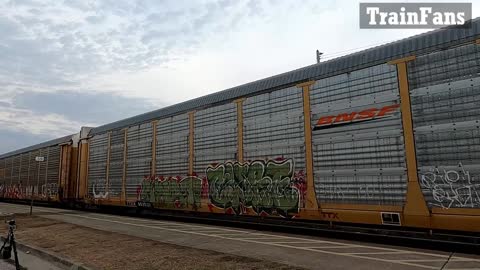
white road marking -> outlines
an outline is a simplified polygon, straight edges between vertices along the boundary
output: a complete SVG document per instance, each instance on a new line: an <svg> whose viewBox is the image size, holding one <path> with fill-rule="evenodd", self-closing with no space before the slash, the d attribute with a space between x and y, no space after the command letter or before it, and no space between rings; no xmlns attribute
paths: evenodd
<svg viewBox="0 0 480 270"><path fill-rule="evenodd" d="M278 238L273 235L272 235L268 237L260 236L262 237L242 237L242 239L251 240L263 240L278 239ZM271 243L270 241L269 243ZM274 241L273 243L275 243Z"/></svg>
<svg viewBox="0 0 480 270"><path fill-rule="evenodd" d="M453 257L449 260L452 262L461 261L478 261L480 260L472 258L460 257Z"/></svg>
<svg viewBox="0 0 480 270"><path fill-rule="evenodd" d="M480 268L476 268L478 267L474 268L445 268L445 270L480 270Z"/></svg>
<svg viewBox="0 0 480 270"><path fill-rule="evenodd" d="M331 244L344 245L345 243L326 240L309 239L305 238L280 235L273 235L276 239L283 240L290 239L298 241L299 240L305 241L309 241L313 243L327 243ZM358 244L348 244L354 247L372 249L397 252L399 251L404 252L411 252L406 250L390 248L364 245ZM272 236L272 234L258 233L245 231L234 229L229 229L221 227L218 227L218 230L224 230L234 232L246 233L250 233L249 236L256 235L263 235ZM436 257L448 259L449 255L436 254L418 251L413 251L417 254L419 254ZM106 218L115 217L111 215L92 213L94 215ZM208 228L217 227L213 225L212 226L192 225L190 226L195 226L201 228ZM135 218L131 217L126 218L133 221L141 221L146 219ZM172 223L166 222L158 221L159 224L170 224ZM218 234L208 234L208 236L214 236ZM195 232L185 231L183 232L189 233L193 233ZM277 242L270 242L273 243L279 243Z"/></svg>
<svg viewBox="0 0 480 270"><path fill-rule="evenodd" d="M355 246L352 246L347 245L343 246L329 246L313 247L308 247L310 248L314 248L318 249L316 248L323 249L335 249L350 248L355 248Z"/></svg>
<svg viewBox="0 0 480 270"><path fill-rule="evenodd" d="M322 244L324 243L320 243L305 241L273 241L269 243L280 244ZM349 244L337 243L337 245L339 245L351 247L355 247L355 245Z"/></svg>
<svg viewBox="0 0 480 270"><path fill-rule="evenodd" d="M417 264L409 262L409 260L392 260L370 257L360 256L363 254L347 253L338 253L331 251L316 249L317 248L302 247L286 245L280 242L263 242L252 239L234 238L213 234L204 233L192 231L187 231L179 229L130 223L111 219L119 217L118 216L99 214L91 214L97 216L109 218L109 219L91 217L77 211L67 211L73 214L63 213L56 211L43 210L44 212L57 214L79 218L83 218L127 225L132 226L143 227L155 229L163 229L178 232L204 236L237 241L254 243L309 251L341 256L392 263L413 266L428 269L437 269L437 267ZM352 247L356 247L389 251L396 251L391 254L402 253L412 253L444 258L448 258L448 255L437 254L415 251L409 251L398 249L386 248L373 246L359 245L352 245ZM296 237L258 233L251 233L249 234L275 236L277 240L279 238L290 239L298 241L300 239L313 242L338 244L345 245L344 243L331 241L317 240L307 239ZM250 232L239 230L227 229L218 226L218 230L227 231L234 231L244 233L248 233ZM125 220L138 221L146 221L143 219L120 216ZM216 226L189 225L190 227L207 228L211 229ZM465 259L476 262L480 262L480 260L461 257L455 257L461 259ZM159 221L152 224L172 224L172 222L163 222ZM465 268L471 270L478 269L476 268ZM449 269L452 270L464 270L463 269L456 269ZM327 247L317 247L320 248L329 248ZM21 210L25 210L23 207ZM287 244L292 242L286 242ZM177 223L182 225L182 223Z"/></svg>
<svg viewBox="0 0 480 270"><path fill-rule="evenodd" d="M357 255L378 255L399 254L414 254L417 252L411 251L392 251L388 252L360 252L346 253L344 254Z"/></svg>
<svg viewBox="0 0 480 270"><path fill-rule="evenodd" d="M200 231L208 234L210 234L208 235L212 234L220 236L227 236L234 237L238 236L242 237L246 235L247 235L249 234L241 233L218 233L210 232L206 232L203 230ZM188 232L190 232L189 230Z"/></svg>
<svg viewBox="0 0 480 270"><path fill-rule="evenodd" d="M186 232L187 233L204 236L219 238L229 240L234 240L244 242L254 243L268 245L283 247L316 252L329 254L333 255L344 256L362 259L372 260L390 263L396 264L400 264L405 265L428 269L438 269L434 267L422 265L406 262L396 262L389 260L378 258L365 257L353 254L339 254L339 253L322 250L310 249L311 248L296 247L287 245L271 243L267 243L253 240L247 240L239 238L231 238L220 236L206 234L195 232ZM145 227L149 228L158 229L158 227L130 223L110 220L98 218L83 216L72 214L63 214L61 215L73 216L79 218L84 218L103 221L108 222L121 224L134 226L141 227ZM166 229L169 230L184 233L185 231L174 229Z"/></svg>
<svg viewBox="0 0 480 270"><path fill-rule="evenodd" d="M445 260L441 259L402 259L400 260L396 260L398 261L415 262L445 262ZM460 260L457 262L462 262L467 261L469 260ZM450 262L452 261L451 259Z"/></svg>

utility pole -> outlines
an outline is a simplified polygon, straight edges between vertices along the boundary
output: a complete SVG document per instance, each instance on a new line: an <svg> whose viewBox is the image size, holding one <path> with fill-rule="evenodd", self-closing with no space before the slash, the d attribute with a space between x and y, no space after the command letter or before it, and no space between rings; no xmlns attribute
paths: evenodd
<svg viewBox="0 0 480 270"><path fill-rule="evenodd" d="M40 168L41 162L42 162L46 159L42 156L36 156L35 159L38 165L37 178L37 195L39 192L40 172ZM30 214L31 216L33 211L34 195L34 186L32 185L31 203L30 208Z"/></svg>
<svg viewBox="0 0 480 270"><path fill-rule="evenodd" d="M317 49L316 52L317 65L319 63L320 63L321 56L324 54Z"/></svg>

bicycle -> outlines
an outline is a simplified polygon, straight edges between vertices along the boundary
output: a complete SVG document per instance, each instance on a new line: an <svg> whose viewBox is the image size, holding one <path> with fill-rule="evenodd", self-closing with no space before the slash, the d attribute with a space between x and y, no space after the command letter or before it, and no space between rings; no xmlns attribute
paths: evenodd
<svg viewBox="0 0 480 270"><path fill-rule="evenodd" d="M7 237L4 239L4 243L0 249L0 253L3 259L5 260L10 259L12 254L11 255L13 249L14 254L15 264L16 270L20 270L21 269L19 263L18 257L15 240L14 231L16 227L16 221L14 219L7 221L9 229Z"/></svg>

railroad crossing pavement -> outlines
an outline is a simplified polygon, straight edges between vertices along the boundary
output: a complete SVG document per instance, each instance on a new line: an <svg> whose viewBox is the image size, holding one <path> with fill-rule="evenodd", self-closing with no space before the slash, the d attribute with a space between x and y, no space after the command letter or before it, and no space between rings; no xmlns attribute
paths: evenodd
<svg viewBox="0 0 480 270"><path fill-rule="evenodd" d="M281 233L268 232L219 226L137 218L51 208L35 207L33 212L46 218L53 219L101 230L125 234L177 245L209 250L241 256L262 259L312 269L413 269L480 270L480 256L428 250L383 245L318 237L312 237ZM0 203L0 212L7 213L25 213L29 212L29 206Z"/></svg>

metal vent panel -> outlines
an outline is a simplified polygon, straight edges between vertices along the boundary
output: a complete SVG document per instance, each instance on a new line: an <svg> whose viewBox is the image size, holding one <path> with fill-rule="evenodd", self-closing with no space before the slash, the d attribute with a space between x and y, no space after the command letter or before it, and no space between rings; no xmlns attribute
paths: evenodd
<svg viewBox="0 0 480 270"><path fill-rule="evenodd" d="M11 188L12 186L15 190L15 197L19 198L23 197L24 192L24 188L22 184L21 186L20 179L20 173L21 155L17 155L13 157L12 164L11 183Z"/></svg>
<svg viewBox="0 0 480 270"><path fill-rule="evenodd" d="M177 116L165 118L158 121L157 128L156 167L156 174L163 177L178 176L185 176L188 174L189 142L189 118L188 114L183 114Z"/></svg>
<svg viewBox="0 0 480 270"><path fill-rule="evenodd" d="M89 152L88 177L88 194L93 197L105 196L106 184L106 171L108 140L108 134L104 134L96 135L90 139Z"/></svg>
<svg viewBox="0 0 480 270"><path fill-rule="evenodd" d="M36 164L38 171L37 179L35 180L34 185L38 191L38 192L41 196L45 198L47 195L46 191L47 187L45 181L45 177L47 170L47 157L48 149L44 148L38 150L38 156L43 157L45 161L41 162L35 162L38 164Z"/></svg>
<svg viewBox="0 0 480 270"><path fill-rule="evenodd" d="M41 154L40 149L37 149L37 150L30 152L29 161L30 164L29 169L29 173L28 182L30 187L34 186L33 190L33 194L37 197L39 190L37 184L37 183L39 179L39 162L38 162L34 159ZM32 190L29 190L30 195L31 194Z"/></svg>
<svg viewBox="0 0 480 270"><path fill-rule="evenodd" d="M305 150L303 101L302 90L296 87L288 88L268 93L247 98L244 102L243 106L244 118L244 159L248 161L274 159L292 159L294 162L294 167L295 171L305 171Z"/></svg>
<svg viewBox="0 0 480 270"><path fill-rule="evenodd" d="M418 176L425 199L429 207L451 208L480 208L480 154L480 70L479 61L480 57L478 45L467 45L419 57L409 65L409 70L412 111L418 169Z"/></svg>
<svg viewBox="0 0 480 270"><path fill-rule="evenodd" d="M47 164L48 166L46 174L46 182L50 184L58 184L59 179L60 161L60 146L53 146L48 148Z"/></svg>
<svg viewBox="0 0 480 270"><path fill-rule="evenodd" d="M124 148L125 130L116 130L111 132L110 152L109 175L109 197L120 197L122 190L123 175L124 153Z"/></svg>
<svg viewBox="0 0 480 270"><path fill-rule="evenodd" d="M477 76L480 72L480 46L472 43L468 45L456 47L431 53L426 55L417 57L415 61L408 62L409 80L410 89L414 89L419 88L466 79Z"/></svg>
<svg viewBox="0 0 480 270"><path fill-rule="evenodd" d="M230 160L236 160L237 148L237 109L235 103L229 103L224 105L212 107L207 109L195 112L194 137L195 137L194 146L194 153L195 159L194 168L194 172L200 175L204 175L208 165L215 163L223 163Z"/></svg>
<svg viewBox="0 0 480 270"><path fill-rule="evenodd" d="M59 146L51 146L46 149L46 156L47 160L45 164L46 168L45 174L45 180L41 180L46 182L43 192L46 196L52 198L57 195L58 191L59 177L60 166L61 162L60 163L61 147ZM41 177L43 178L43 174Z"/></svg>
<svg viewBox="0 0 480 270"><path fill-rule="evenodd" d="M407 183L402 122L399 107L399 96L396 71L395 66L384 64L340 75L317 81L310 92L312 116L312 134L314 165L314 175L316 194L320 203L338 203L388 205L400 205L404 203ZM385 108L391 108L382 118L379 113ZM368 109L373 114L367 115Z"/></svg>
<svg viewBox="0 0 480 270"><path fill-rule="evenodd" d="M29 159L30 153L23 153L25 154L21 154L20 173L20 182L22 185L27 187L29 183L28 184L29 163Z"/></svg>
<svg viewBox="0 0 480 270"><path fill-rule="evenodd" d="M12 169L13 162L12 164L13 158L14 157L9 157L5 159L5 183L8 187L11 183Z"/></svg>
<svg viewBox="0 0 480 270"><path fill-rule="evenodd" d="M152 149L153 129L151 123L146 123L141 125L130 127L127 134L127 162L126 185L126 191L127 197L137 197L137 188L144 178L146 176L150 175L152 158Z"/></svg>
<svg viewBox="0 0 480 270"><path fill-rule="evenodd" d="M0 196L2 196L3 190L4 192L5 184L5 176L6 162L6 158L2 158L4 159L0 159L0 184L2 188L2 190L0 190Z"/></svg>

